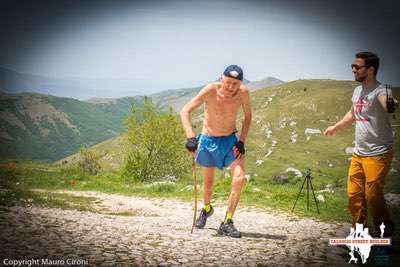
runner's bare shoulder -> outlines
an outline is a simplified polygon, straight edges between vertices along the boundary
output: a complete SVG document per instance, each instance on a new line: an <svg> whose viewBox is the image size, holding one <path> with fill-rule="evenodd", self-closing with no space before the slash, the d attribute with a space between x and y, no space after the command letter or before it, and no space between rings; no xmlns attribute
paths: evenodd
<svg viewBox="0 0 400 267"><path fill-rule="evenodd" d="M249 93L249 91L247 87L243 84L241 84L239 91L240 89L240 93L241 97L248 97Z"/></svg>
<svg viewBox="0 0 400 267"><path fill-rule="evenodd" d="M215 96L216 93L218 89L219 88L221 87L221 83L219 82L213 82L203 87L199 93L200 96L201 94L202 99L205 100L210 97Z"/></svg>

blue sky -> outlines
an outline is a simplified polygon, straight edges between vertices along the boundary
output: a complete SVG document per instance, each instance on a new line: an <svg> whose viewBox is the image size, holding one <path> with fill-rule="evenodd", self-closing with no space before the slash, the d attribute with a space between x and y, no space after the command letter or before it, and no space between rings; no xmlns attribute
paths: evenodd
<svg viewBox="0 0 400 267"><path fill-rule="evenodd" d="M140 80L167 88L193 86L216 79L228 64L237 64L243 67L246 79L259 80L271 75L286 81L306 78L353 79L350 66L356 52L366 50L377 52L382 57L382 65L379 75L383 82L400 85L397 65L399 57L397 31L398 21L393 9L394 2L389 1L383 6L377 6L373 2L361 1L333 2L319 1L150 1L146 2L124 1L57 1L59 6L42 1L34 8L30 17L14 16L15 24L3 38L3 43L0 47L4 53L0 57L0 65L17 71L55 77L71 77ZM17 4L9 4L10 13L20 14L21 10L28 9L30 1L16 1Z"/></svg>

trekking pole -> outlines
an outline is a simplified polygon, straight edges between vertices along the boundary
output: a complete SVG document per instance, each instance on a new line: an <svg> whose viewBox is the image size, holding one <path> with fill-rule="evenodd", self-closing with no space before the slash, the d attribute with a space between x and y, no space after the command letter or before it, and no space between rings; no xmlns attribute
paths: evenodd
<svg viewBox="0 0 400 267"><path fill-rule="evenodd" d="M194 207L193 222L191 230L191 234L192 234L195 226L196 217L197 207L197 188L196 173L194 153L192 153L192 174L193 178L194 194Z"/></svg>

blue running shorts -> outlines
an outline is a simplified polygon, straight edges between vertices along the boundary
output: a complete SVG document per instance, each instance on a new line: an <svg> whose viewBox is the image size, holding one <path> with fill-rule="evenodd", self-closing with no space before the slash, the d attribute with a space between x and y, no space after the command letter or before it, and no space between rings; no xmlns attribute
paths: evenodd
<svg viewBox="0 0 400 267"><path fill-rule="evenodd" d="M236 134L232 133L231 135L227 136L209 136L202 134L198 135L197 138L199 144L198 148L196 152L195 159L196 163L204 167L216 167L220 169L230 165L235 159L235 157L232 149L234 145L238 140Z"/></svg>

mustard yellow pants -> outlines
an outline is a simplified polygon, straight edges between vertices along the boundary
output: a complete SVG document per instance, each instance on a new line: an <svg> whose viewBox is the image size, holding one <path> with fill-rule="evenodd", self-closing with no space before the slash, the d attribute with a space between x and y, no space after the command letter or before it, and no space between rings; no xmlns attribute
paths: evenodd
<svg viewBox="0 0 400 267"><path fill-rule="evenodd" d="M367 206L371 211L371 213L375 227L379 231L382 221L386 227L385 231L388 235L393 227L393 222L391 221L384 197L384 192L383 192L386 176L389 172L394 153L393 151L388 153L377 156L365 157L353 154L348 175L348 183L347 187L349 201L348 206L351 216L352 216L353 226L357 223L365 224L367 219Z"/></svg>

